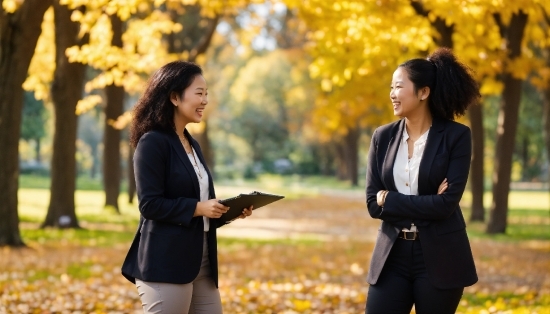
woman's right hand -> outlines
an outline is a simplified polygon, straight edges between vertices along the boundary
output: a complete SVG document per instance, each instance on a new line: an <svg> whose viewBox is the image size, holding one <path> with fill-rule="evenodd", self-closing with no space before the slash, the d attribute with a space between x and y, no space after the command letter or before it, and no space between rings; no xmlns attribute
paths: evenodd
<svg viewBox="0 0 550 314"><path fill-rule="evenodd" d="M216 199L211 199L211 200L200 202L198 202L196 207L194 216L204 216L210 218L220 218L222 214L226 213L230 208L222 204Z"/></svg>
<svg viewBox="0 0 550 314"><path fill-rule="evenodd" d="M445 178L438 188L438 192L437 194L439 195L444 193L448 187L448 185L447 178Z"/></svg>

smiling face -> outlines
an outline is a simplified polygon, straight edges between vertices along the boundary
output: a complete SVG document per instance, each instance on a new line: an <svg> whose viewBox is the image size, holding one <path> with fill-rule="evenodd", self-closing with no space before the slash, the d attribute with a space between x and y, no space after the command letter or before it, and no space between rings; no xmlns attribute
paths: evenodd
<svg viewBox="0 0 550 314"><path fill-rule="evenodd" d="M408 77L407 71L403 67L398 67L395 71L392 79L390 96L393 106L394 115L401 117L410 117L414 115L421 114L426 111L427 104L426 100L429 94L429 88L427 87L422 88L415 92L415 88L413 82Z"/></svg>
<svg viewBox="0 0 550 314"><path fill-rule="evenodd" d="M180 96L178 93L172 92L170 99L175 109L174 116L175 120L179 120L185 125L188 123L199 123L202 119L205 107L208 103L207 94L207 87L205 79L202 75L197 75L189 87L188 86Z"/></svg>

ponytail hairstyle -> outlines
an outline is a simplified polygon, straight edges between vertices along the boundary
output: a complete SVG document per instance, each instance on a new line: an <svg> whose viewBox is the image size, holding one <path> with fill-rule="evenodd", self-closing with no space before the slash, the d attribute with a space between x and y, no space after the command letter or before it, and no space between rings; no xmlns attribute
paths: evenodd
<svg viewBox="0 0 550 314"><path fill-rule="evenodd" d="M429 87L430 93L428 100L428 106L433 117L444 118L449 120L453 120L457 117L463 116L468 107L476 102L480 97L478 84L473 77L471 69L465 65L459 62L450 49L446 48L439 48L426 59L411 59L398 66L406 70L409 79L413 82L415 94L423 87Z"/></svg>
<svg viewBox="0 0 550 314"><path fill-rule="evenodd" d="M170 99L171 92L175 92L183 96L184 90L192 84L196 76L202 75L202 69L195 63L184 61L174 61L165 65L155 72L149 80L144 93L134 107L132 122L130 129L130 143L135 149L142 135L152 130L159 130L167 133L175 130L174 119L174 107Z"/></svg>

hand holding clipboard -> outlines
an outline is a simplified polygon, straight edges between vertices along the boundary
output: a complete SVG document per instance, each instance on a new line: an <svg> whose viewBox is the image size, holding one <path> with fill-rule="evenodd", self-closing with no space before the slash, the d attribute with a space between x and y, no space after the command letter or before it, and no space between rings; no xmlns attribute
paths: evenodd
<svg viewBox="0 0 550 314"><path fill-rule="evenodd" d="M248 208L252 205L254 210L281 199L285 196L264 193L256 191L247 194L240 194L234 197L221 200L219 202L224 205L230 207L229 211L228 211L219 218L225 223L227 223L235 219L241 215L244 208Z"/></svg>

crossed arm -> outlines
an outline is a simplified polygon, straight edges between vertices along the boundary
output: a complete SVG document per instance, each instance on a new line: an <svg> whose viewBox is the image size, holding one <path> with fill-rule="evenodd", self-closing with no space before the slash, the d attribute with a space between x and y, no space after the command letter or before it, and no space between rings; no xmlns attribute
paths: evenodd
<svg viewBox="0 0 550 314"><path fill-rule="evenodd" d="M367 181L367 204L370 216L388 222L400 227L408 227L413 222L427 222L445 219L451 215L458 207L459 202L465 189L469 171L471 155L471 134L467 128L465 132L453 133L454 137L447 152L448 163L439 165L433 163L431 167L446 167L440 169L439 173L444 173L444 179L434 191L434 194L422 195L407 195L394 191L388 191L379 171L382 167L382 159L386 159L386 155L378 154L378 137L375 131L368 156ZM420 184L429 184L429 182L420 182Z"/></svg>

